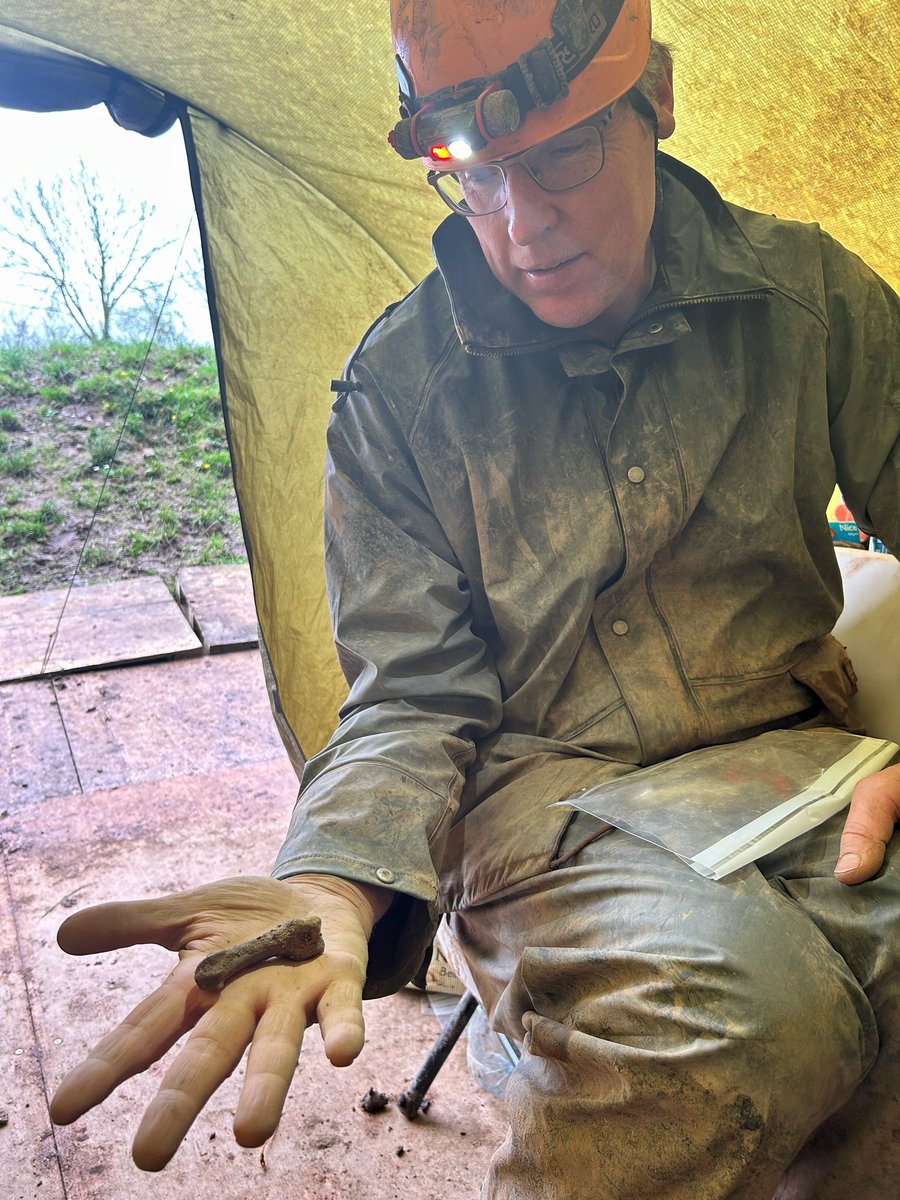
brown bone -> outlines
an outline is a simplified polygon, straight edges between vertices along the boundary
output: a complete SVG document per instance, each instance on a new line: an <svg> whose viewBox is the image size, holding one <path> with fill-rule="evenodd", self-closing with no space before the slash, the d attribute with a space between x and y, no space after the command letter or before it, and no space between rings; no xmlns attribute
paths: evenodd
<svg viewBox="0 0 900 1200"><path fill-rule="evenodd" d="M273 958L287 959L298 962L310 960L322 954L325 948L321 932L320 917L313 917L293 918L250 940L209 954L197 966L194 977L198 988L209 991L219 991L239 972Z"/></svg>

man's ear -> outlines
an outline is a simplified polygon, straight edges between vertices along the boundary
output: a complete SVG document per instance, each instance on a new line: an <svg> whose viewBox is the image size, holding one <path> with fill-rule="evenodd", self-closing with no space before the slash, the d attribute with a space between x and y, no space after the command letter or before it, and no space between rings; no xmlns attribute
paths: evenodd
<svg viewBox="0 0 900 1200"><path fill-rule="evenodd" d="M655 106L658 118L658 136L660 140L671 137L675 130L674 103L673 70L671 60L665 64L665 72L657 88Z"/></svg>

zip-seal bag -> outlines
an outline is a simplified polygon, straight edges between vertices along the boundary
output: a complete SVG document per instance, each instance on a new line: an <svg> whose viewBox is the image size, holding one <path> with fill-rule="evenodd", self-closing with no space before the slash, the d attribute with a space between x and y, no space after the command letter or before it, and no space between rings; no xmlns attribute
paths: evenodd
<svg viewBox="0 0 900 1200"><path fill-rule="evenodd" d="M775 730L746 740L703 748L587 789L558 802L584 811L606 823L674 853L702 876L717 880L771 852L824 821L848 805L856 782L888 765L900 750L895 742L826 728L810 730Z"/></svg>

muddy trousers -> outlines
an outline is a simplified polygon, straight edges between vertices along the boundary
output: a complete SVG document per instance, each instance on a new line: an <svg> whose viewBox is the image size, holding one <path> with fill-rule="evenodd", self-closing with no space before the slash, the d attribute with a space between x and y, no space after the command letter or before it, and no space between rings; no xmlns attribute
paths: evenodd
<svg viewBox="0 0 900 1200"><path fill-rule="evenodd" d="M668 853L617 831L607 832L550 873L517 885L450 920L494 1027L524 1042L523 1055L506 1088L510 1131L491 1163L481 1200L880 1200L900 1194L900 838L893 838L887 863L874 881L849 889L832 878L844 813L723 882L706 881ZM592 819L580 813L565 836L563 855L582 841Z"/></svg>

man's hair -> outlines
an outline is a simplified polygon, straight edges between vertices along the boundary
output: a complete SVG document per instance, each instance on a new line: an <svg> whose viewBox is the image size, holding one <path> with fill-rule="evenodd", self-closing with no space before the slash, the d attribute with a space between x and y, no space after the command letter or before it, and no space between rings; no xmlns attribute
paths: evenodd
<svg viewBox="0 0 900 1200"><path fill-rule="evenodd" d="M652 38L649 56L643 73L635 86L651 103L656 104L658 88L673 60L673 50L671 45Z"/></svg>

